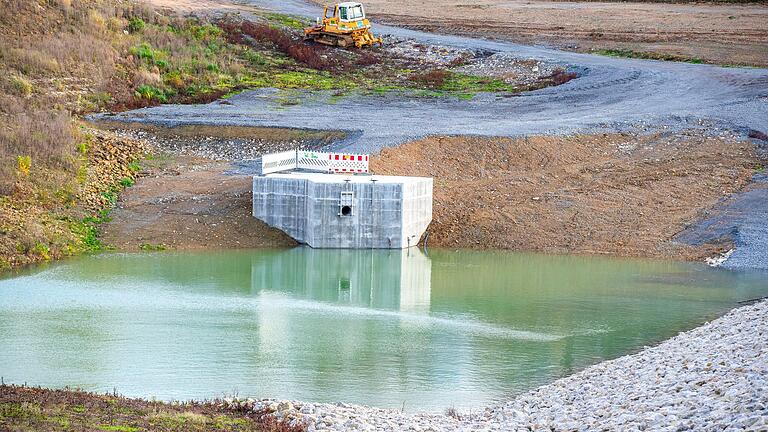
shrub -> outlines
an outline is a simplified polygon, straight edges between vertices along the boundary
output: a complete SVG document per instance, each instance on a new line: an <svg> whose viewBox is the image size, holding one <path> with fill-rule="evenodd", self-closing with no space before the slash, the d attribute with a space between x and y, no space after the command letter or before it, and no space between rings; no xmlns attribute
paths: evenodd
<svg viewBox="0 0 768 432"><path fill-rule="evenodd" d="M162 81L167 85L177 89L182 89L186 87L186 83L184 77L180 71L170 71L163 75Z"/></svg>
<svg viewBox="0 0 768 432"><path fill-rule="evenodd" d="M222 29L210 24L206 24L202 25L194 25L190 26L189 31L193 38L199 41L205 42L209 42L221 36L223 32Z"/></svg>
<svg viewBox="0 0 768 432"><path fill-rule="evenodd" d="M31 95L33 91L34 87L32 83L23 76L15 75L11 77L11 83L14 89L19 95L27 97Z"/></svg>
<svg viewBox="0 0 768 432"><path fill-rule="evenodd" d="M45 244L38 241L37 241L31 251L35 253L41 257L42 259L47 261L50 260L50 248Z"/></svg>
<svg viewBox="0 0 768 432"><path fill-rule="evenodd" d="M61 68L57 60L46 53L39 50L33 47L28 47L24 49L18 48L14 48L0 45L0 59L7 65L26 75L30 75L53 72L59 72Z"/></svg>
<svg viewBox="0 0 768 432"><path fill-rule="evenodd" d="M18 167L18 171L24 176L29 176L32 162L30 156L17 156Z"/></svg>
<svg viewBox="0 0 768 432"><path fill-rule="evenodd" d="M569 72L563 69L557 69L552 73L551 78L555 86L556 85L560 85L568 82L578 77L578 75L574 72Z"/></svg>
<svg viewBox="0 0 768 432"><path fill-rule="evenodd" d="M413 74L408 78L412 81L418 84L429 88L436 89L442 87L450 76L450 72L446 70L438 69L429 71L422 73L417 73Z"/></svg>
<svg viewBox="0 0 768 432"><path fill-rule="evenodd" d="M144 21L140 18L134 16L129 19L128 27L128 31L131 33L137 33L143 31L146 25Z"/></svg>
<svg viewBox="0 0 768 432"><path fill-rule="evenodd" d="M154 50L149 44L145 42L131 49L130 52L139 59L149 60L153 64L156 58L160 57L158 51Z"/></svg>
<svg viewBox="0 0 768 432"><path fill-rule="evenodd" d="M163 80L159 74L148 71L144 69L140 69L134 72L133 81L133 85L136 87L147 85L152 86L156 86L163 82Z"/></svg>
<svg viewBox="0 0 768 432"><path fill-rule="evenodd" d="M262 66L267 64L266 58L262 55L249 49L245 49L242 54L243 58L252 66Z"/></svg>
<svg viewBox="0 0 768 432"><path fill-rule="evenodd" d="M337 69L336 64L328 58L324 58L321 53L322 48L294 40L289 33L282 29L263 24L248 21L238 24L221 24L227 33L228 41L236 43L242 43L247 42L243 35L250 37L257 41L272 43L276 48L295 60L305 64L311 68L319 70L332 71Z"/></svg>
<svg viewBox="0 0 768 432"><path fill-rule="evenodd" d="M158 101L156 102L164 103L168 101L168 96L165 91L159 88L149 85L142 85L135 90L135 95L138 99L142 99L151 102Z"/></svg>

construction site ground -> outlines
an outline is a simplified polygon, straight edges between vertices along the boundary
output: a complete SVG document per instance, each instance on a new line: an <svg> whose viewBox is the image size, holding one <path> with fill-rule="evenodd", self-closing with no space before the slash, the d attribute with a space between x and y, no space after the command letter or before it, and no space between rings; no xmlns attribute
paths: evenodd
<svg viewBox="0 0 768 432"><path fill-rule="evenodd" d="M676 243L688 224L697 224L732 195L743 193L765 164L756 146L764 143L765 69L723 68L675 62L653 62L585 55L506 42L432 34L381 25L379 31L416 44L471 51L481 61L471 65L474 73L485 73L504 65L534 61L539 65L558 65L576 73L577 79L538 91L513 94L475 92L466 99L452 95L431 98L394 92L337 96L330 92L295 92L287 105L281 93L267 89L246 92L209 105L168 105L91 118L96 121L109 120L171 126L194 124L210 127L225 125L341 130L346 135L322 148L329 150L381 154L372 166L381 173L435 176L435 221L430 231L430 246L503 248L561 253L584 253L697 259L736 246L748 256L733 261L742 266L765 266L766 260L754 251L765 234L766 224L758 218L761 206L747 205L740 210L746 216L723 235L701 235L701 241ZM260 0L239 3L303 17L310 16L315 7L298 0ZM730 8L762 14L763 6L661 4L658 11L673 8L727 12ZM235 161L226 175L248 176L255 173L255 160ZM148 194L154 200L171 191L182 176ZM602 3L568 3L577 11L609 6ZM636 11L627 14L627 32L641 25ZM720 28L694 17L687 28ZM634 4L609 5L650 13L654 8ZM151 241L184 247L181 242L157 237ZM227 160L228 155L200 154L211 160ZM134 192L127 192L123 206L130 209ZM755 34L761 44L762 27L754 22ZM246 215L247 200L241 201L239 214ZM378 5L374 2L368 6L374 20ZM482 13L493 16L496 10L489 6ZM203 6L215 10L217 2L207 2ZM613 18L604 21L622 29ZM389 12L405 8L389 5ZM505 36L501 29L492 35Z"/></svg>
<svg viewBox="0 0 768 432"><path fill-rule="evenodd" d="M386 150L372 160L372 170L378 174L432 176L435 180L434 220L429 231L429 246L453 248L495 248L558 253L602 254L683 259L698 259L731 248L728 242L695 248L671 241L676 234L720 200L743 188L755 171L757 161L753 145L733 137L709 138L693 133L657 135L596 134L559 137L539 136L518 139L485 137L432 137ZM141 180L123 194L109 222L102 227L102 241L123 250L279 247L293 246L295 241L251 217L251 175L237 174L237 166L253 156L230 152L218 146L201 144L237 133L225 126L218 131L210 126L177 133L139 130L161 156L145 162ZM272 140L263 151L274 151L297 145L296 141L275 139L283 137L264 128L253 132ZM120 131L136 136L137 129Z"/></svg>
<svg viewBox="0 0 768 432"><path fill-rule="evenodd" d="M426 0L413 7L413 2L402 0L374 0L365 2L366 10L374 21L432 32L506 40L527 44L543 45L580 52L621 51L630 55L655 55L659 58L676 57L682 60L698 60L719 64L739 64L759 66L768 66L768 27L764 24L768 18L768 4L761 2L749 3L725 2L626 2L521 0L469 2L464 0ZM150 3L187 12L212 13L219 11L250 11L259 3L238 0L150 0ZM319 6L323 2L314 0Z"/></svg>

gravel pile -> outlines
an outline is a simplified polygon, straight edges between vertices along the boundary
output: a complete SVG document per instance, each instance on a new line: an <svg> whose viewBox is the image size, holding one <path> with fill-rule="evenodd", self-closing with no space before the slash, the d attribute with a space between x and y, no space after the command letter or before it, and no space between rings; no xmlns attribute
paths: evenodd
<svg viewBox="0 0 768 432"><path fill-rule="evenodd" d="M563 67L550 63L545 63L535 59L530 59L520 58L510 53L500 52L492 55L478 58L467 64L457 68L454 71L470 75L498 78L510 83L527 84L532 84L538 81L542 78L550 76L558 69L563 69Z"/></svg>
<svg viewBox="0 0 768 432"><path fill-rule="evenodd" d="M262 154L297 149L314 149L322 146L324 144L298 140L282 141L274 141L255 138L240 138L232 139L216 137L202 137L191 139L186 136L171 135L165 136L159 136L149 132L138 130L127 129L114 131L120 137L147 141L152 147L162 151L187 156L193 156L222 161L235 161L254 160L260 158Z"/></svg>
<svg viewBox="0 0 768 432"><path fill-rule="evenodd" d="M272 412L278 418L297 424L307 424L309 431L397 431L401 430L432 431L587 430L692 430L703 431L768 430L768 300L730 312L723 317L639 353L604 362L523 395L503 405L487 408L482 413L467 415L460 413L406 415L400 411L342 404L319 404L266 400L228 403L238 405L247 404L255 410Z"/></svg>
<svg viewBox="0 0 768 432"><path fill-rule="evenodd" d="M418 64L440 67L448 67L475 57L475 51L433 44L424 44L412 39L404 39L392 37L387 37L387 44L382 48L394 56L403 58Z"/></svg>

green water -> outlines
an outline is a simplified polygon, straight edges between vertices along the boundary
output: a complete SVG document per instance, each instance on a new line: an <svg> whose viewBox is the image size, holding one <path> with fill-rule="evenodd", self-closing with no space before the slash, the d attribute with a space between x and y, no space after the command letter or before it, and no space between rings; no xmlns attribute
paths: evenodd
<svg viewBox="0 0 768 432"><path fill-rule="evenodd" d="M316 401L338 401L419 410L478 407L504 399L600 361L632 352L712 319L742 300L768 295L766 273L737 273L684 263L465 251L338 251L300 249L183 253L107 254L71 260L0 280L0 375L8 382L57 387L70 386L103 392L115 389L125 395L169 399L209 398L225 395L286 398Z"/></svg>

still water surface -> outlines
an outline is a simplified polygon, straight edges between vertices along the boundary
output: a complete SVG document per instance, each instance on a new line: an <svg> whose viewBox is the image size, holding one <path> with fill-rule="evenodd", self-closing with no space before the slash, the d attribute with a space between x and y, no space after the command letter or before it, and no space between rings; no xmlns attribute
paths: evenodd
<svg viewBox="0 0 768 432"><path fill-rule="evenodd" d="M71 386L102 392L116 390L126 395L167 399L208 398L225 395L287 398L317 401L342 401L415 410L441 410L447 407L474 408L512 396L602 360L626 354L712 319L740 301L768 294L768 278L765 273L737 273L686 263L467 251L343 251L299 249L180 253L106 254L76 259L0 280L0 375L8 382L56 387Z"/></svg>

